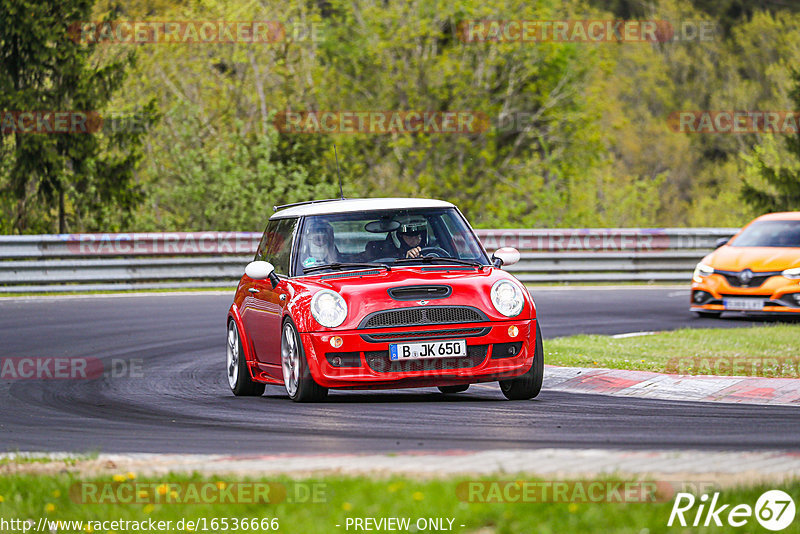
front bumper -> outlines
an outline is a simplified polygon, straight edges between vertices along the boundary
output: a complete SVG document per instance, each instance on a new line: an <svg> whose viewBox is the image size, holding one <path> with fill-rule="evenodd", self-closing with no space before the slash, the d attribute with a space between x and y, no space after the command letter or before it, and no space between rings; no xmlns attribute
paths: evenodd
<svg viewBox="0 0 800 534"><path fill-rule="evenodd" d="M738 287L730 284L724 276L715 273L703 278L701 282L693 282L691 287L690 304L690 311L734 312L795 314L800 313L800 302L797 297L800 293L800 280L789 279L782 276L773 276L757 287ZM733 309L725 307L724 299L742 299L763 300L763 308L754 310Z"/></svg>
<svg viewBox="0 0 800 534"><path fill-rule="evenodd" d="M523 320L484 323L377 329L319 333L302 333L301 337L312 376L317 383L328 388L374 389L454 385L494 381L511 378L525 373L532 367L535 343L535 320ZM398 361L389 361L389 344L396 343L450 340L465 339L467 346L467 356L459 358L438 358ZM342 339L342 345L334 349L329 341L336 335ZM508 333L511 326L517 326L518 334L513 337Z"/></svg>

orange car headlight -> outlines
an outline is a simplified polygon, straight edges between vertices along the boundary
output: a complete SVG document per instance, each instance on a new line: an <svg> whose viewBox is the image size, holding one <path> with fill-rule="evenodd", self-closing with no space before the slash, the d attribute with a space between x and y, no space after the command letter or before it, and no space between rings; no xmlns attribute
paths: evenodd
<svg viewBox="0 0 800 534"><path fill-rule="evenodd" d="M702 282L702 279L714 273L714 268L701 262L696 265L693 276L693 281L698 283Z"/></svg>
<svg viewBox="0 0 800 534"><path fill-rule="evenodd" d="M782 275L783 276L790 279L800 279L800 268L790 268L792 269L783 270Z"/></svg>

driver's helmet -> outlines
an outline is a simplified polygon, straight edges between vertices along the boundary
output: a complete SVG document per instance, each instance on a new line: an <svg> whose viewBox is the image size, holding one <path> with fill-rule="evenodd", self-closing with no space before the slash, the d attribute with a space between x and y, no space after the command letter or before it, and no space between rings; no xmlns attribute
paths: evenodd
<svg viewBox="0 0 800 534"><path fill-rule="evenodd" d="M397 237L401 244L403 243L401 237L405 235L411 236L415 237L419 235L420 239L418 246L425 247L427 242L427 222L425 218L421 216L407 216L396 219L400 225L396 231Z"/></svg>
<svg viewBox="0 0 800 534"><path fill-rule="evenodd" d="M312 220L306 230L306 247L305 247L307 258L303 260L303 266L310 266L319 263L326 263L334 260L334 234L332 226L327 222L323 220Z"/></svg>
<svg viewBox="0 0 800 534"><path fill-rule="evenodd" d="M318 244L332 244L334 234L332 226L327 221L321 220L312 220L307 230L308 236L310 242L315 242Z"/></svg>

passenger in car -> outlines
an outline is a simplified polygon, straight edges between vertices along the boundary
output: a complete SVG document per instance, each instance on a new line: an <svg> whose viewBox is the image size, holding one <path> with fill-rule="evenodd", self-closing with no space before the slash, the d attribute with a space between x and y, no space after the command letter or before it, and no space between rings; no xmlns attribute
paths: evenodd
<svg viewBox="0 0 800 534"><path fill-rule="evenodd" d="M340 261L341 255L335 245L333 228L330 224L324 221L312 221L305 238L303 246L301 250L301 259L303 267L310 267L316 265L328 264Z"/></svg>

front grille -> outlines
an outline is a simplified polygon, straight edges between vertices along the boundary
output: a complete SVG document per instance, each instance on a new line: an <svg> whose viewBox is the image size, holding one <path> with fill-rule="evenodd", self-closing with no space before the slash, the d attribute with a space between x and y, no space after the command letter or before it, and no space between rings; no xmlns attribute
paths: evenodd
<svg viewBox="0 0 800 534"><path fill-rule="evenodd" d="M375 312L367 316L360 324L358 328L377 328L411 326L435 324L446 324L480 322L488 321L486 315L478 309L470 307L448 306L438 306L434 307L419 307Z"/></svg>
<svg viewBox="0 0 800 534"><path fill-rule="evenodd" d="M421 285L417 286L406 286L387 289L391 298L402 301L426 299L439 299L448 297L452 292L452 287L445 285Z"/></svg>
<svg viewBox="0 0 800 534"><path fill-rule="evenodd" d="M731 271L723 271L717 270L714 272L723 276L724 276L728 283L732 287L747 287L754 288L759 287L765 283L770 277L781 274L781 272L753 272L752 278L746 283L742 283L739 278L739 272Z"/></svg>
<svg viewBox="0 0 800 534"><path fill-rule="evenodd" d="M414 360L394 361L390 360L388 351L368 351L364 353L367 364L373 371L378 373L401 372L409 372L439 370L449 370L475 367L479 365L485 360L488 350L488 345L473 345L467 347L467 356L454 358L437 358Z"/></svg>
<svg viewBox="0 0 800 534"><path fill-rule="evenodd" d="M479 336L488 334L490 328L462 328L460 329L451 329L435 331L397 332L385 333L362 334L361 337L366 341L375 343L389 341L398 341L443 338L458 338Z"/></svg>

